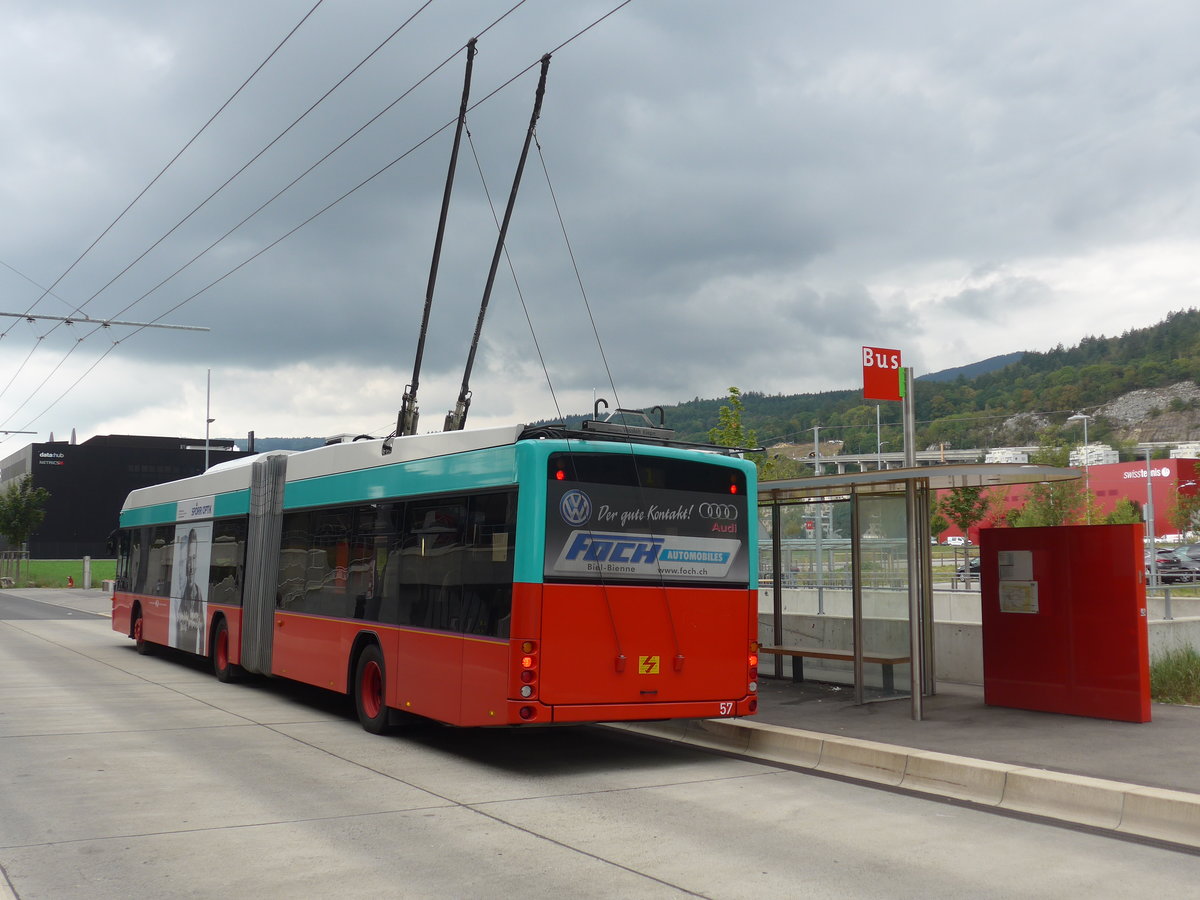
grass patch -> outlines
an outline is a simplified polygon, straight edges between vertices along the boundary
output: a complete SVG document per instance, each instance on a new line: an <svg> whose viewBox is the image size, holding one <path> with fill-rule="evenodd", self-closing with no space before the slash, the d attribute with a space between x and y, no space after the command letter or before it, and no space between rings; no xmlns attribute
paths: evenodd
<svg viewBox="0 0 1200 900"><path fill-rule="evenodd" d="M56 588L68 588L68 578L73 578L75 587L83 587L83 562L81 558L72 560L31 560L21 563L19 587ZM115 576L116 560L92 559L91 566L92 588L99 588L101 580L112 580ZM10 574L6 569L3 574Z"/></svg>
<svg viewBox="0 0 1200 900"><path fill-rule="evenodd" d="M1191 647L1173 649L1152 662L1150 667L1151 689L1151 699L1157 702L1196 705L1200 705L1200 653Z"/></svg>

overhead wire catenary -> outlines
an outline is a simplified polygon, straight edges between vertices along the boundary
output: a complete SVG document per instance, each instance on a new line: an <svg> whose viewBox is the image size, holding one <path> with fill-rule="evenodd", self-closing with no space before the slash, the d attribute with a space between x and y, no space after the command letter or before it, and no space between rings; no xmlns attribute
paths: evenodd
<svg viewBox="0 0 1200 900"><path fill-rule="evenodd" d="M156 322L198 297L295 233L300 229L361 189L392 168L451 125L455 120L451 119L392 160L287 231L203 287L182 299L152 321ZM632 1L625 0L556 46L556 50L562 49L586 33ZM471 106L472 110L493 98L502 90L538 64L535 60L503 82ZM88 369L82 376L78 379L49 406L39 414L39 417L47 412L63 398L117 346L138 332L136 331L113 344ZM453 58L453 54L441 63L368 122L373 121L401 100ZM281 191L223 235L203 252L209 251L283 193ZM194 262L202 253L133 302L124 307L117 315L122 315L184 268ZM328 153L285 188L283 190L290 188L306 174L326 159L341 146L344 146L345 141ZM490 24L489 29L526 1L522 0ZM34 393L44 387L43 383ZM361 133L361 127L355 134Z"/></svg>

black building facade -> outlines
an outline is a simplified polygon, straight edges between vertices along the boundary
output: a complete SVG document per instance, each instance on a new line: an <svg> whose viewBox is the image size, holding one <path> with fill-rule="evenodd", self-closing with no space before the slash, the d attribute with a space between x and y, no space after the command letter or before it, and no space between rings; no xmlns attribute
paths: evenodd
<svg viewBox="0 0 1200 900"><path fill-rule="evenodd" d="M107 548L108 535L118 526L121 506L131 490L204 473L206 456L204 440L128 435L97 436L79 444L64 442L34 443L0 461L0 491L26 474L31 474L33 486L45 488L50 496L44 508L46 514L43 522L27 542L32 559L110 558L112 554ZM253 451L236 450L233 440L209 440L207 453L209 466L248 455ZM0 537L0 549L9 549Z"/></svg>

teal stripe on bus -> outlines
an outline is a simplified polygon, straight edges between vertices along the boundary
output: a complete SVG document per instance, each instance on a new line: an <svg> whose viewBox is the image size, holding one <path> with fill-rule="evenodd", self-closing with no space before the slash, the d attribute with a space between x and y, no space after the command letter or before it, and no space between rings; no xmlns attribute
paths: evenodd
<svg viewBox="0 0 1200 900"><path fill-rule="evenodd" d="M134 527L175 522L177 517L177 502L171 502L163 504L121 511L120 522L121 527Z"/></svg>
<svg viewBox="0 0 1200 900"><path fill-rule="evenodd" d="M146 525L176 523L177 519L178 502L173 501L166 503L121 511L120 522L121 527L136 527ZM249 514L249 489L218 494L214 499L214 518L218 518Z"/></svg>
<svg viewBox="0 0 1200 900"><path fill-rule="evenodd" d="M239 515L248 515L250 503L250 489L246 489L217 495L214 499L214 517L223 517Z"/></svg>
<svg viewBox="0 0 1200 900"><path fill-rule="evenodd" d="M284 489L283 510L378 501L389 498L429 494L469 492L474 490L514 485L517 473L514 458L514 447L510 446L472 451L289 482Z"/></svg>

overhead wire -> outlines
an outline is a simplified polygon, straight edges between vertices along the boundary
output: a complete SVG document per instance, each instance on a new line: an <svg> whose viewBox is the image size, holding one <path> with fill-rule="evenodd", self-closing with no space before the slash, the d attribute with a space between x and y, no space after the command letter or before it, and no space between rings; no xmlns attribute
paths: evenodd
<svg viewBox="0 0 1200 900"><path fill-rule="evenodd" d="M413 13L386 38L354 66L320 97L299 116L290 123L287 127L264 146L220 185L206 197L189 212L123 268L119 271L112 278L96 291L81 304L75 308L74 312L79 312L81 311L134 266L148 255L165 240L219 194L268 151L272 147L285 136L298 124L311 113L326 99L343 84L368 61L384 47L388 43L394 38L435 0L426 0L427 1ZM234 95L230 97L217 113L212 116L201 130L188 143L185 147L178 152L169 164L167 168L176 160L178 159L187 148L199 135L204 129L208 127L221 111L227 107L232 100L266 64L269 60L297 30L303 22L318 7L314 6L304 18L292 30L288 35L256 69L254 73L247 79ZM218 243L234 231L249 219L244 220L224 235L218 241L211 245L179 269L178 269L148 292L144 294L132 303L123 308L117 315L122 314L126 312L139 302L144 299L172 278L177 275L210 250ZM145 194L162 173L160 172L158 176L135 198L109 227L104 233L111 229L137 201L141 196ZM67 271L74 267L101 238L97 238L92 244ZM30 357L27 357L14 375L13 380L20 374L24 367L28 362ZM58 323L49 329L46 334L48 335L58 328ZM30 306L26 313L33 309L41 299L40 297L39 300ZM317 163L318 164L342 146L341 145ZM67 274L65 271L54 284L56 284ZM359 133L355 132L343 145ZM516 6L520 6L526 0L521 0ZM265 207L265 205L257 210L251 217ZM318 6L324 0L319 0ZM54 371L58 370L59 366L56 366ZM65 357L59 364L65 361ZM1 398L4 392L0 392ZM4 336L0 333L0 337ZM165 172L166 168L162 170ZM69 356L70 352L66 355Z"/></svg>
<svg viewBox="0 0 1200 900"><path fill-rule="evenodd" d="M54 281L33 304L27 308L25 312L31 312L41 300L55 288L121 220L129 211L158 181L258 74L325 0L316 0L315 4L309 9L277 45L259 64L243 82L222 104L201 127L117 216ZM12 326L0 333L0 338L8 334Z"/></svg>
<svg viewBox="0 0 1200 900"><path fill-rule="evenodd" d="M431 77L459 53L466 45L464 44L410 87L402 94L381 110L349 136L329 151L288 184L269 199L210 244L182 266L178 268L165 278L160 281L153 287L114 314L118 316L126 313L139 303L147 298L185 270L213 249L261 212L334 154L357 136L379 118L404 99ZM369 178L338 198L332 203L325 207L293 229L246 260L233 269L195 293L185 299L154 319L150 324L156 324L163 318L178 309L185 303L195 298L217 284L265 251L270 249L315 218L353 193L400 161L423 144L434 137L447 126L443 126L393 161ZM76 344L71 347L60 361L33 391L30 396L7 417L0 425L5 424L32 400L37 394L61 367L79 345L79 342L95 334L102 326L98 326L78 340ZM38 417L44 415L80 382L84 376L92 371L96 365L110 354L116 345L145 329L140 326L121 339L114 342L113 346L107 349L86 371L83 376L78 379L44 411ZM486 27L481 33L485 33L526 2L528 0L520 0L516 4ZM229 179L226 184L247 167L245 166ZM147 254L148 250L140 256L135 263ZM189 215L189 217L200 208L196 207ZM208 198L212 199L220 189ZM134 264L130 263L122 273ZM165 236L155 243L155 247ZM377 52L378 46L372 53ZM187 217L174 227L186 220ZM325 96L332 92L332 88ZM258 155L265 151L265 147ZM346 75L341 81L345 81ZM92 299L100 293L96 293ZM405 22L411 21L412 17ZM399 29L392 34L398 33ZM354 69L360 68L361 64ZM309 109L315 108L316 104ZM429 5L428 1L425 6Z"/></svg>
<svg viewBox="0 0 1200 900"><path fill-rule="evenodd" d="M147 324L154 324L217 285L263 254L270 250L308 224L331 209L392 168L457 121L456 117L449 120L378 170L306 218L288 231L197 291L184 298ZM140 326L121 339L115 341L93 364L47 407L27 424L31 424L48 412L69 393L102 361L119 345L143 330L147 326ZM633 0L623 1L556 46L553 52L557 52L588 32ZM475 109L495 96L531 69L539 64L540 56L472 105L469 110ZM461 47L410 88L399 98L379 113L363 126L364 128L406 96L445 65L462 49ZM259 212L280 195L282 191L270 200L224 235L204 252L209 250ZM142 297L125 307L118 315L127 311L188 265L195 261L198 255ZM481 34L489 30L523 4L526 0L521 0L490 24ZM34 391L34 395L43 388L49 379L45 379ZM314 168L315 165L294 180L293 184ZM318 164L338 149L336 148L318 162ZM85 338L93 335L98 328L87 334ZM26 400L20 408L30 401ZM361 127L354 135L361 132Z"/></svg>
<svg viewBox="0 0 1200 900"><path fill-rule="evenodd" d="M80 305L80 310L95 299L130 269L144 258L218 195L310 114L388 43L393 39L422 12L435 1L427 0L386 38L354 66L282 131L273 138L189 212ZM347 141L356 136L357 131Z"/></svg>

